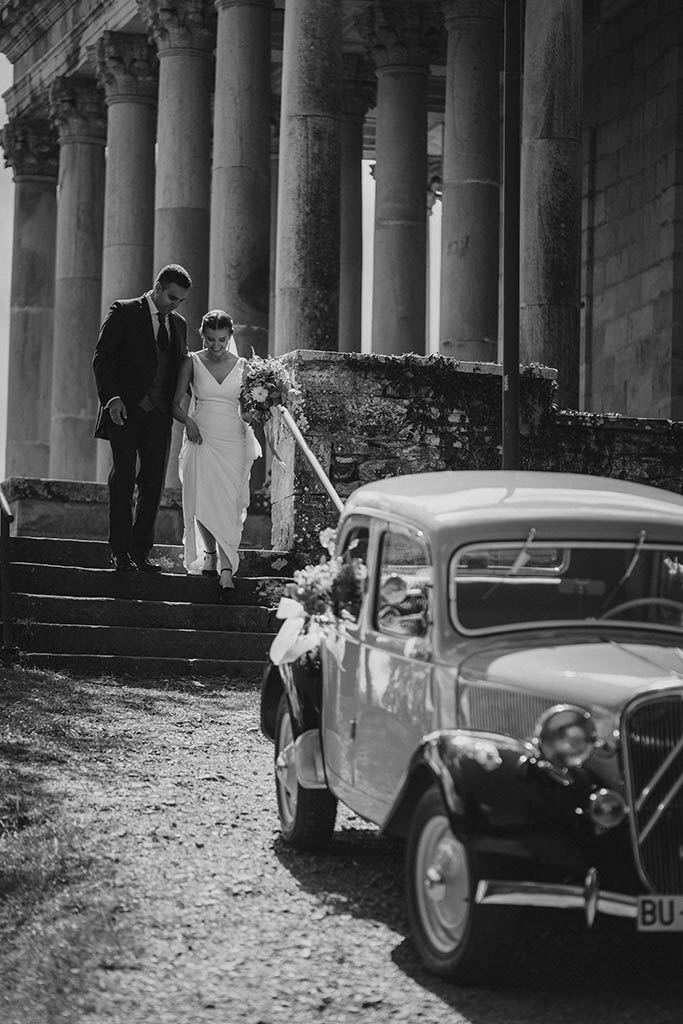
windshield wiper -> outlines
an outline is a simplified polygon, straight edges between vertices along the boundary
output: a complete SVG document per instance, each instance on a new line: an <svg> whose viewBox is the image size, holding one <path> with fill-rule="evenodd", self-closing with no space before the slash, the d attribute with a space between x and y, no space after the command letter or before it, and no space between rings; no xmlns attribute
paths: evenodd
<svg viewBox="0 0 683 1024"><path fill-rule="evenodd" d="M532 526L523 546L520 550L509 570L503 578L516 575L528 563L528 551L533 542L537 531ZM491 594L495 592L501 584L502 580L497 580L482 596L480 600L483 601L487 600Z"/></svg>
<svg viewBox="0 0 683 1024"><path fill-rule="evenodd" d="M625 582L629 579L633 572L639 559L642 548L646 540L647 535L645 530L641 530L639 534L634 553L624 573L614 586L603 603L598 614L601 615L607 608L614 597Z"/></svg>

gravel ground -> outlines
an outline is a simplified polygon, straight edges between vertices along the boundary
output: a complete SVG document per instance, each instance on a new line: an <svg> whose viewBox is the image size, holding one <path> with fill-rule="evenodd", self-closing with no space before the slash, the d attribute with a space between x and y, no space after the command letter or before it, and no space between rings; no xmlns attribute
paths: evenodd
<svg viewBox="0 0 683 1024"><path fill-rule="evenodd" d="M501 983L490 989L458 989L424 973L408 938L403 896L402 848L349 814L340 814L332 851L317 857L293 853L279 839L272 771L272 746L258 730L258 695L252 690L181 692L76 682L70 708L62 704L61 756L52 751L41 766L40 786L54 800L50 856L60 855L61 872L40 900L7 885L8 873L21 878L12 851L36 829L36 843L45 843L45 826L30 825L0 842L0 863L5 869L5 901L0 883L0 1020L5 1024L253 1024L426 1022L432 1024L583 1024L587 1022L677 1024L683 1020L683 942L667 946L640 941L612 925L588 937L562 920L562 932L542 930L540 917L526 922L527 955L514 940L501 957Z"/></svg>

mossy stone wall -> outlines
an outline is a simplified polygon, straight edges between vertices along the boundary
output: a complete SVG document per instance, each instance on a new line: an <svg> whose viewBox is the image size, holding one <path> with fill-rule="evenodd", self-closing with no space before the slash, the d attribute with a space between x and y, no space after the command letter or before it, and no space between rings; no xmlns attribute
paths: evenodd
<svg viewBox="0 0 683 1024"><path fill-rule="evenodd" d="M383 477L442 469L495 469L501 466L501 368L499 364L465 363L440 356L392 356L300 350L282 356L301 392L293 413L307 442L343 501L358 485ZM556 408L555 370L534 365L522 369L520 384L520 468L584 473L644 482L683 494L683 423L570 412ZM271 439L286 468L274 464L271 498L273 548L296 551L303 560L320 556L319 531L338 522L337 510L285 425L275 416Z"/></svg>

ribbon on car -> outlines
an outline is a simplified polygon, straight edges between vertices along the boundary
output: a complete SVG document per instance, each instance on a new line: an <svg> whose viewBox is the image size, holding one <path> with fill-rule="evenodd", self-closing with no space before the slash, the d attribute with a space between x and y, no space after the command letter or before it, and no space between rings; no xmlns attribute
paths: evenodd
<svg viewBox="0 0 683 1024"><path fill-rule="evenodd" d="M344 622L337 622L337 630L328 630L314 617L308 617L302 604L293 598L281 597L275 614L278 619L284 620L270 647L269 656L272 663L279 667L295 662L321 645L324 639L328 650L332 653L341 668L346 639Z"/></svg>
<svg viewBox="0 0 683 1024"><path fill-rule="evenodd" d="M269 655L271 662L277 666L294 662L307 653L317 648L320 644L321 634L318 624L311 620L306 630L306 613L302 604L294 599L282 596L276 611L276 618L284 620L279 630L271 644Z"/></svg>

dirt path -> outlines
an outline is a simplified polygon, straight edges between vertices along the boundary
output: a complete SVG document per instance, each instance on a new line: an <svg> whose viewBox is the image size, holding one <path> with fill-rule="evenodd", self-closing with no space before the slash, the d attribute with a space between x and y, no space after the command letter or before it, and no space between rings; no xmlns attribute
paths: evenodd
<svg viewBox="0 0 683 1024"><path fill-rule="evenodd" d="M581 1024L585 1022L669 1024L683 1020L680 948L647 955L611 935L578 940L571 934L549 951L539 932L524 978L494 991L456 989L425 975L415 958L407 933L402 891L402 850L356 820L341 816L332 852L319 858L293 854L279 840L272 780L272 748L259 732L257 695L252 691L166 691L64 681L50 689L44 676L32 674L20 697L4 701L0 723L0 766L6 769L4 795L13 792L21 829L0 831L0 1020L5 1024L275 1024L415 1021L427 1024Z"/></svg>

